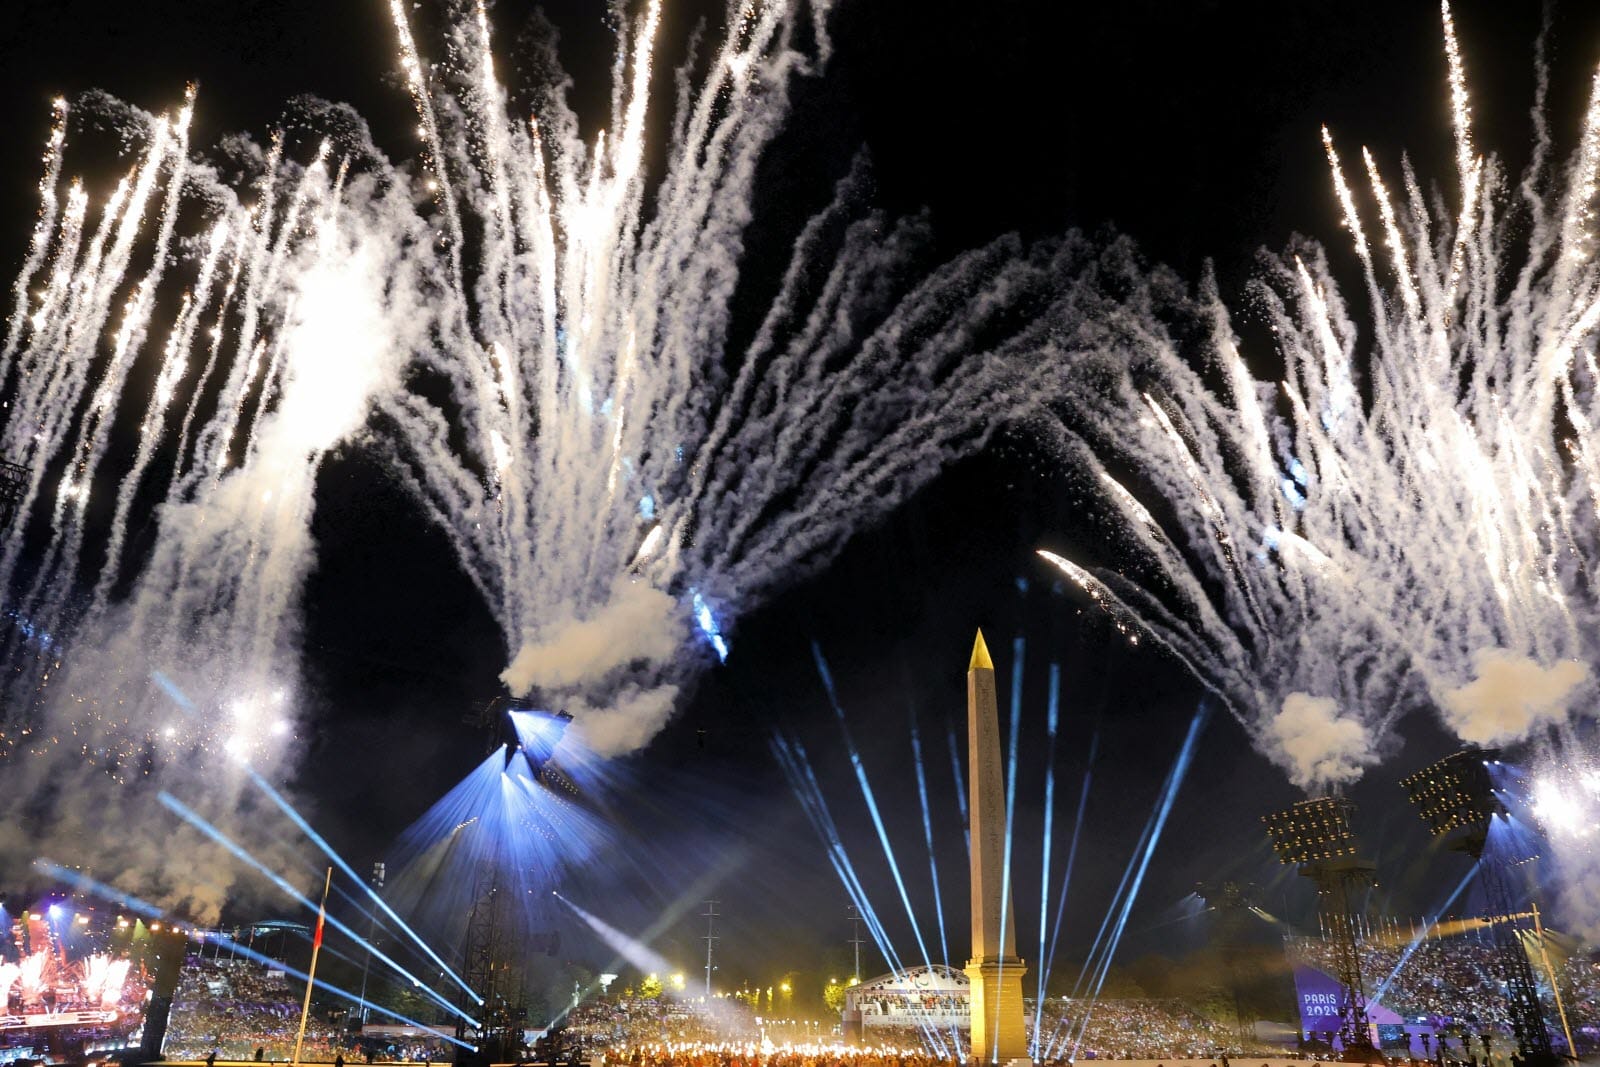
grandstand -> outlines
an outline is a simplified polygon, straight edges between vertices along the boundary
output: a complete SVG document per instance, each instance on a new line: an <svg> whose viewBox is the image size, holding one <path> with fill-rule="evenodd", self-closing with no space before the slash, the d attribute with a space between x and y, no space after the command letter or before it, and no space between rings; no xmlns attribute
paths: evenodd
<svg viewBox="0 0 1600 1067"><path fill-rule="evenodd" d="M1391 1024L1379 1030L1385 1047L1423 1057L1442 1033L1455 1049L1465 1034L1477 1045L1480 1034L1490 1032L1507 1052L1514 1046L1505 995L1489 933L1477 922L1453 922L1443 929L1414 926L1415 940L1392 925L1362 942L1368 996ZM1584 956L1552 951L1551 960L1579 1056L1600 1052L1600 966ZM1288 938L1285 951L1299 978L1308 970L1329 972L1333 966L1332 947L1318 938ZM1547 1026L1560 1052L1566 1050L1562 1024L1551 992L1549 974L1541 967L1536 972ZM1302 1029L1318 1029L1302 1006ZM1543 961L1537 945L1532 945L1532 959Z"/></svg>
<svg viewBox="0 0 1600 1067"><path fill-rule="evenodd" d="M709 1001L623 995L612 998L604 997L593 998L572 1009L562 1022L568 1039L585 1048L634 1048L654 1044L680 1045L754 1039L759 1032L753 1012L744 1004L732 998L713 998Z"/></svg>
<svg viewBox="0 0 1600 1067"><path fill-rule="evenodd" d="M258 1048L264 1049L264 1059L289 1060L299 1022L303 986L296 988L283 970L245 959L215 959L192 955L186 958L174 997L162 1050L168 1060L201 1060L214 1051L219 1059L251 1060ZM336 1053L350 1051L338 1027L313 1017L308 1022L302 1060L332 1061Z"/></svg>

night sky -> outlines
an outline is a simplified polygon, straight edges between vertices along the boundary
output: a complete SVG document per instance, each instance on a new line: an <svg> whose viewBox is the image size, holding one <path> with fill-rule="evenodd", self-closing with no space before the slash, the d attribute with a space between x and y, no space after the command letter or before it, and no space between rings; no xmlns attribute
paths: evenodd
<svg viewBox="0 0 1600 1067"><path fill-rule="evenodd" d="M914 716L925 750L952 958L965 959L964 859L945 731L962 726L965 669L975 626L984 626L1007 700L1014 638L1027 640L1015 882L1023 956L1037 937L1046 672L1053 661L1063 672L1055 854L1059 871L1092 736L1100 745L1063 937L1068 953L1088 944L1202 693L1174 662L1143 646L1132 650L1080 596L1059 590L1032 552L1041 545L1104 558L1109 538L1071 476L1020 432L1002 433L987 452L953 468L880 527L855 536L832 566L741 619L727 665L708 670L664 734L627 764L633 818L676 858L658 879L621 873L580 904L634 930L691 887L674 873L698 864L725 872L710 887L728 918L720 948L729 977L817 967L849 937L845 896L769 751L775 729L804 740L880 912L906 946L902 913L813 662L813 641L829 661L916 905L931 936L933 911L908 734ZM873 161L877 203L899 215L925 209L950 252L1013 230L1035 238L1073 229L1133 236L1148 257L1194 280L1212 260L1226 295L1243 287L1258 247L1280 249L1298 232L1325 240L1347 261L1317 129L1326 121L1344 146L1367 144L1391 167L1406 150L1422 174L1451 179L1439 10L1431 3L1123 2L839 0L832 67L797 93L797 112L770 155L751 233L752 276L784 263L784 241L860 151ZM503 656L495 626L445 548L374 453L349 445L324 466L315 532L320 548L307 595L306 670L313 708L300 794L356 866L381 857L389 840L481 757L483 741L459 722L495 694ZM356 105L394 157L410 151L411 106L393 79L392 32L381 0L160 0L120 5L22 0L1 24L0 259L8 279L22 259L51 97L96 87L155 111L178 102L188 79L201 83L194 143L203 148L231 129L264 135L291 96L307 92ZM1297 795L1217 708L1150 868L1122 955L1186 947L1172 909L1199 881L1229 876L1262 884L1266 909L1305 921L1311 894L1271 861L1258 818ZM1401 725L1404 744L1353 791L1366 840L1383 864L1379 906L1420 914L1461 873L1454 857L1437 863L1396 779L1451 748L1439 729L1420 712ZM1518 167L1527 153L1540 4L1473 1L1456 6L1481 143ZM1569 2L1553 10L1551 123L1565 148L1600 53L1600 12ZM611 42L598 0L556 0L543 7L562 32L562 56L590 113L603 104ZM671 56L707 2L675 0L661 35ZM700 929L693 905L661 943L691 963ZM532 5L502 0L494 15L508 43ZM599 962L604 954L573 931L566 951Z"/></svg>

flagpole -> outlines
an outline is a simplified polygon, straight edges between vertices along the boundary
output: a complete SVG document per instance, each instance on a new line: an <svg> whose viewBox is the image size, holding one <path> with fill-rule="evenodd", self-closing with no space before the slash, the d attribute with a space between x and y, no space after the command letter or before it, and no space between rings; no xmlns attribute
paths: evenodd
<svg viewBox="0 0 1600 1067"><path fill-rule="evenodd" d="M326 875L323 894L312 944L312 953L308 973L307 983L298 1030L291 1059L291 1067L299 1067L314 981L315 972L322 940L326 910L326 903L331 881L332 868L328 867Z"/></svg>

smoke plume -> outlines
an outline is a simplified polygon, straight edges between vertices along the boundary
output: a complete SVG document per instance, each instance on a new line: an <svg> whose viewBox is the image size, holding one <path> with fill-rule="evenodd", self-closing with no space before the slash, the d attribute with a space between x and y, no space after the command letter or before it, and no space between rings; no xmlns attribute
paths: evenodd
<svg viewBox="0 0 1600 1067"><path fill-rule="evenodd" d="M1297 692L1290 694L1269 727L1270 751L1281 753L1281 761L1295 785L1308 790L1321 786L1344 784L1359 778L1365 769L1378 761L1370 731L1358 718L1341 715L1334 700Z"/></svg>
<svg viewBox="0 0 1600 1067"><path fill-rule="evenodd" d="M1501 648L1479 649L1473 657L1475 676L1471 682L1439 694L1439 704L1447 724L1464 742L1484 746L1504 745L1524 740L1543 727L1565 723L1575 698L1591 679L1589 667L1575 660L1560 660L1546 667L1530 658Z"/></svg>

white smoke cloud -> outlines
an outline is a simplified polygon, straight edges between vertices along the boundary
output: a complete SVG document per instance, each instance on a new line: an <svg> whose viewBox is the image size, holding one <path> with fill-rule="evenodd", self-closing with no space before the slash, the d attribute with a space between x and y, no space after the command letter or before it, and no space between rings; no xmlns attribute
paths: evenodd
<svg viewBox="0 0 1600 1067"><path fill-rule="evenodd" d="M677 650L680 624L677 603L671 596L643 582L620 577L614 581L610 599L588 618L568 620L547 629L539 640L526 640L500 678L516 695L525 695L535 687L562 689L597 680L638 660L660 664L670 659Z"/></svg>
<svg viewBox="0 0 1600 1067"><path fill-rule="evenodd" d="M1484 648L1473 655L1474 680L1437 695L1445 721L1462 741L1482 745L1496 745L1521 741L1542 726L1565 722L1575 694L1591 679L1588 666L1574 660L1560 660L1546 667L1530 658L1502 648Z"/></svg>
<svg viewBox="0 0 1600 1067"><path fill-rule="evenodd" d="M671 717L679 687L660 681L615 680L637 665L645 676L658 676L680 650L682 622L680 605L671 596L642 581L619 578L613 582L610 599L590 618L568 620L546 630L540 640L525 642L501 677L514 694L525 695L536 689L552 705L575 716L571 732L582 746L601 756L623 755L643 747Z"/></svg>
<svg viewBox="0 0 1600 1067"><path fill-rule="evenodd" d="M648 687L628 685L602 705L596 706L582 700L566 702L562 708L575 716L571 732L584 747L603 757L626 755L643 747L666 723L673 711L678 692L675 685L662 684Z"/></svg>
<svg viewBox="0 0 1600 1067"><path fill-rule="evenodd" d="M1334 700L1294 691L1285 698L1282 708L1267 727L1269 743L1297 786L1308 789L1318 785L1347 783L1359 779L1365 768L1379 761L1373 749L1373 738L1368 726L1355 718L1341 715Z"/></svg>

